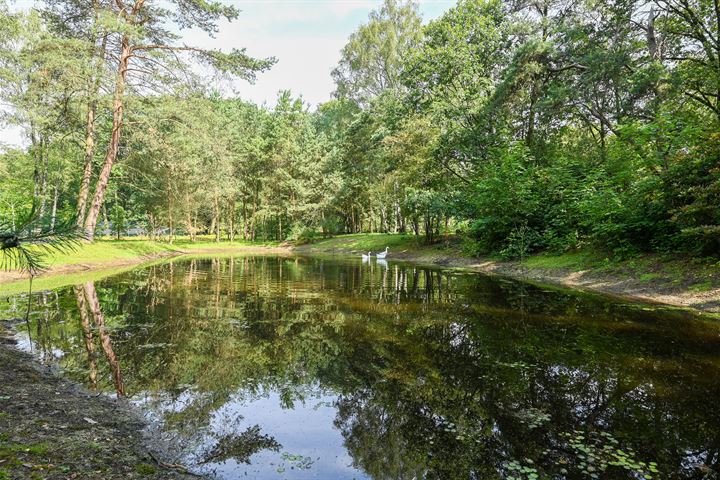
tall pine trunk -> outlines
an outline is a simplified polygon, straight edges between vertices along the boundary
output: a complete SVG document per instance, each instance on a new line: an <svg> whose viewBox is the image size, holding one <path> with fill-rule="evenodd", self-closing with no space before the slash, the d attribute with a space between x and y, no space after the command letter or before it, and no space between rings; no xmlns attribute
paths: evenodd
<svg viewBox="0 0 720 480"><path fill-rule="evenodd" d="M97 183L92 203L88 212L84 227L89 241L93 241L98 218L104 199L112 168L117 158L123 119L124 97L129 60L132 53L129 37L126 35L122 37L120 59L119 59L113 107L113 126L110 141L102 168Z"/></svg>
<svg viewBox="0 0 720 480"><path fill-rule="evenodd" d="M105 53L108 35L104 33L102 39L96 58L95 67L96 72L90 83L89 96L86 118L85 152L84 157L84 165L80 188L78 196L77 213L76 211L78 227L82 227L85 221L90 185L92 174L92 166L95 149L95 125L97 106L97 97L100 86L101 74L99 73L105 58Z"/></svg>

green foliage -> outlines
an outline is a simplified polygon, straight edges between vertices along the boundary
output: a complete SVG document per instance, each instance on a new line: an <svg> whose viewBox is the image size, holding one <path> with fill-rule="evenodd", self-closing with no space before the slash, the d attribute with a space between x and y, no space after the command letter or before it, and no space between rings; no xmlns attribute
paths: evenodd
<svg viewBox="0 0 720 480"><path fill-rule="evenodd" d="M111 98L103 94L113 79L102 67L102 31L110 35L110 45L126 35L137 55L132 58L134 88L123 92L126 122L99 224L112 225L114 235L146 229L150 236L212 235L216 241L236 239L308 242L335 234L376 233L411 233L432 245L451 232L467 237L466 251L518 259L539 251L562 253L591 247L609 258L630 256L640 252L683 252L698 256L717 256L720 251L720 128L718 43L704 33L716 31L718 12L709 0L686 3L625 1L552 3L463 0L423 27L415 2L387 0L350 37L334 74L337 98L311 111L299 96L282 90L274 107L258 106L204 87L199 77L190 73L190 57L213 66L216 71L251 80L275 61L249 58L242 49L224 52L178 46L179 36L164 27L166 22L214 33L219 20L236 18L237 9L220 3L177 0L158 10L146 3L130 17L117 17L112 4L98 11L88 4L53 0L43 12L12 13L0 7L0 25L7 34L0 41L0 97L14 109L3 119L27 128L31 135L28 151L9 150L0 154L0 216L12 227L36 205L43 221L62 223L76 214L83 182L77 138L85 137L86 115L94 104L97 145L108 143L112 133ZM99 171L99 154L91 154L87 172ZM177 82L180 71L189 81Z"/></svg>
<svg viewBox="0 0 720 480"><path fill-rule="evenodd" d="M152 465L145 463L142 463L135 465L134 469L138 474L145 475L153 475L157 472L157 468Z"/></svg>
<svg viewBox="0 0 720 480"><path fill-rule="evenodd" d="M119 240L127 228L127 214L124 208L119 204L114 204L110 211L111 230L117 237Z"/></svg>
<svg viewBox="0 0 720 480"><path fill-rule="evenodd" d="M319 236L317 232L313 229L299 224L295 224L288 235L287 239L297 245L302 245L306 244L311 243L316 240Z"/></svg>
<svg viewBox="0 0 720 480"><path fill-rule="evenodd" d="M17 226L6 223L0 223L0 268L7 270L18 270L29 273L33 276L39 273L47 267L46 258L49 254L56 253L62 254L75 250L84 236L84 232L78 229L74 221L70 221L66 224L48 225L39 217L34 209L28 217L19 221Z"/></svg>
<svg viewBox="0 0 720 480"><path fill-rule="evenodd" d="M385 0L381 8L371 13L368 22L351 35L347 44L342 51L342 58L332 74L337 86L337 95L341 98L348 98L362 104L367 104L372 98L381 95L385 89L396 89L400 87L400 77L405 66L406 57L419 43L422 35L421 22L417 4L411 0Z"/></svg>

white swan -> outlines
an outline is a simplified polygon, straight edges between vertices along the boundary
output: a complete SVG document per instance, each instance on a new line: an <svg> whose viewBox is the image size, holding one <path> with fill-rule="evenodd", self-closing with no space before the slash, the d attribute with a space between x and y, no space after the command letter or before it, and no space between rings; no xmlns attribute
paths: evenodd
<svg viewBox="0 0 720 480"><path fill-rule="evenodd" d="M362 260L366 261L371 259L371 252L368 252L368 254L362 254Z"/></svg>
<svg viewBox="0 0 720 480"><path fill-rule="evenodd" d="M389 252L389 247L386 247L385 251L380 253L376 254L376 258L380 260L385 259L387 255Z"/></svg>

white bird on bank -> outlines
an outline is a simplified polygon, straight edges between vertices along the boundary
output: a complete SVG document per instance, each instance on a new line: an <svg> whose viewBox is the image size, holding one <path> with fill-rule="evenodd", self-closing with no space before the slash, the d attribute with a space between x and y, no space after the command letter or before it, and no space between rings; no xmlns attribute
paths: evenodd
<svg viewBox="0 0 720 480"><path fill-rule="evenodd" d="M366 261L371 259L371 252L368 252L368 254L362 254L362 260Z"/></svg>
<svg viewBox="0 0 720 480"><path fill-rule="evenodd" d="M385 251L377 254L376 257L376 258L380 260L385 259L387 255L389 252L389 247L386 247Z"/></svg>

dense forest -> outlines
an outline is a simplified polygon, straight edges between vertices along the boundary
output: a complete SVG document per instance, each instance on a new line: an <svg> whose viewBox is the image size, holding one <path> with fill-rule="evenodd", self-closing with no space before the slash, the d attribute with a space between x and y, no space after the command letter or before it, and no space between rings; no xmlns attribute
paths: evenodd
<svg viewBox="0 0 720 480"><path fill-rule="evenodd" d="M12 10L0 0L0 99L6 123L23 127L29 147L0 152L0 216L12 229L33 214L51 225L72 220L92 235L160 234L165 237L211 235L218 239L307 241L322 235L362 232L411 232L431 244L449 234L462 236L469 253L518 257L531 252L600 248L615 256L654 250L709 255L720 253L720 5L717 0L461 0L437 19L424 24L415 2L386 0L349 39L332 74L336 84L335 99L311 109L297 93L281 91L273 108L229 96L223 85L232 79L259 80L276 59L253 59L241 47L223 52L184 45L181 31L195 27L212 36L220 19L233 19L239 13L228 4L194 0L48 0L28 12Z"/></svg>

